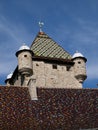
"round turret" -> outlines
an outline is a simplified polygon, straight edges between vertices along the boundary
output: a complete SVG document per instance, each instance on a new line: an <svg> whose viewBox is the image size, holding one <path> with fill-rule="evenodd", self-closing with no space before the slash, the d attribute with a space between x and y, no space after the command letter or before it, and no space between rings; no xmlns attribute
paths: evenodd
<svg viewBox="0 0 98 130"><path fill-rule="evenodd" d="M12 77L13 73L9 73L11 74L8 74L6 79L5 82L8 86L9 85L11 84L9 82Z"/></svg>
<svg viewBox="0 0 98 130"><path fill-rule="evenodd" d="M18 56L18 68L19 72L23 75L29 76L32 75L33 71L32 73L32 57L33 53L27 45L23 45L23 47L22 45L16 53L17 58Z"/></svg>
<svg viewBox="0 0 98 130"><path fill-rule="evenodd" d="M87 60L81 53L77 52L72 56L72 60L73 60L75 64L74 65L74 71L75 77L80 83L84 83L82 82L87 78L86 71L86 62Z"/></svg>

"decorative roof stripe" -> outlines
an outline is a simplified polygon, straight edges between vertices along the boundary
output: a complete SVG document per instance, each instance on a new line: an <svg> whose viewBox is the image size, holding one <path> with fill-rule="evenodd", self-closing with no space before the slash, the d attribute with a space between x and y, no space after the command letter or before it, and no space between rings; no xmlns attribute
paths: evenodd
<svg viewBox="0 0 98 130"><path fill-rule="evenodd" d="M48 48L49 50L52 46L52 44L47 44L47 48L46 48L45 44L43 48L40 48L41 53L43 51L41 50L48 51Z"/></svg>
<svg viewBox="0 0 98 130"><path fill-rule="evenodd" d="M31 49L35 55L36 56L40 56L54 58L67 59L71 59L71 55L66 51L52 39L46 34L43 32L41 33L40 31L33 42L32 41Z"/></svg>
<svg viewBox="0 0 98 130"><path fill-rule="evenodd" d="M51 46L51 44L48 44L52 41L49 42L49 39L47 43L47 40L45 40L38 45L40 46L37 46L33 49L41 51L43 48L45 51L46 46L49 47L47 46Z"/></svg>
<svg viewBox="0 0 98 130"><path fill-rule="evenodd" d="M51 52L52 56L53 54L52 50L54 50L54 47L51 45L50 44L47 48L46 53L46 55L49 55ZM54 53L55 53L55 52L54 51Z"/></svg>

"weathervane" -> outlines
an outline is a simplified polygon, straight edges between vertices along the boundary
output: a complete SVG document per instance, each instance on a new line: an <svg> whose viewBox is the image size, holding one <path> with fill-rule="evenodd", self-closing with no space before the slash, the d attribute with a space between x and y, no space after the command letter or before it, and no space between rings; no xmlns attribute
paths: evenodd
<svg viewBox="0 0 98 130"><path fill-rule="evenodd" d="M39 22L40 32L42 32L42 26L45 24L43 22Z"/></svg>

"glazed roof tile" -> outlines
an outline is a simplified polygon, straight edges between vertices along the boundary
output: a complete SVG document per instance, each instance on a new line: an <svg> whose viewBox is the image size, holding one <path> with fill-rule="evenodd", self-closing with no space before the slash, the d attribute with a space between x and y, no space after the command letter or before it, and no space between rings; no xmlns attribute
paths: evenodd
<svg viewBox="0 0 98 130"><path fill-rule="evenodd" d="M39 32L32 44L31 47L31 49L35 55L36 56L48 57L53 58L57 58L60 59L58 58L67 59L71 59L71 55L66 51L59 45L51 38L46 34L43 32Z"/></svg>
<svg viewBox="0 0 98 130"><path fill-rule="evenodd" d="M1 115L0 122L0 129L3 130L77 130L98 128L98 89L71 89L43 88L37 88L37 90L38 100L36 101L30 99L28 88L24 87L18 87L12 86L8 87L0 86L0 117Z"/></svg>

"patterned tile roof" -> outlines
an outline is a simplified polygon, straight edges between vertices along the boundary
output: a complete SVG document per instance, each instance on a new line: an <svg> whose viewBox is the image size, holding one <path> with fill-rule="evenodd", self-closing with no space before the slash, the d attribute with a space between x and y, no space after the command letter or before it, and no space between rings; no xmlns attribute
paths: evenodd
<svg viewBox="0 0 98 130"><path fill-rule="evenodd" d="M36 101L30 100L30 96L29 93L28 88L24 87L5 87L0 86L0 129L3 130L76 130L92 128L98 128L98 89L53 89L37 88L38 100Z"/></svg>
<svg viewBox="0 0 98 130"><path fill-rule="evenodd" d="M52 39L46 34L43 32L39 32L32 44L31 46L31 50L33 51L36 56L48 57L53 58L69 59L71 58L71 55L66 51Z"/></svg>

